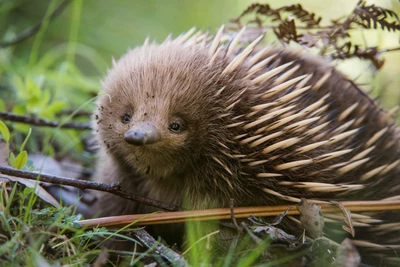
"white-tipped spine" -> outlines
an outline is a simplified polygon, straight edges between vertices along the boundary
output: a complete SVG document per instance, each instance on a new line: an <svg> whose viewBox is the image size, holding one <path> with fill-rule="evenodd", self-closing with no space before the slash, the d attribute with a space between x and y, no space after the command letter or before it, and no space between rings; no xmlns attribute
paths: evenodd
<svg viewBox="0 0 400 267"><path fill-rule="evenodd" d="M209 49L209 56L212 57L216 54L218 46L219 46L224 29L225 25L222 25L215 36L211 45Z"/></svg>
<svg viewBox="0 0 400 267"><path fill-rule="evenodd" d="M226 75L231 73L235 70L236 70L238 66L244 62L247 57L248 57L255 47L262 39L264 36L265 35L261 35L243 50L240 54L236 56L224 70L222 73L222 75Z"/></svg>
<svg viewBox="0 0 400 267"><path fill-rule="evenodd" d="M226 52L226 57L230 57L237 48L236 47L239 42L240 44L240 40L243 34L246 30L246 29L245 25L236 35L232 40L228 47L227 54Z"/></svg>

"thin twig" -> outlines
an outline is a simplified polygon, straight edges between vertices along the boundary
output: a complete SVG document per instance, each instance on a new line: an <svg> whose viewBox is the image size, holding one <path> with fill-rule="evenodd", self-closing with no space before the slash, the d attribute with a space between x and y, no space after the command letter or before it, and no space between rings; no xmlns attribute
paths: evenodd
<svg viewBox="0 0 400 267"><path fill-rule="evenodd" d="M0 42L0 48L2 48L17 44L35 35L40 29L44 21L44 19L42 19L42 21L18 34L13 40ZM49 20L51 21L61 14L63 10L67 7L71 0L64 0L53 12L50 16Z"/></svg>
<svg viewBox="0 0 400 267"><path fill-rule="evenodd" d="M390 48L381 50L380 53L395 52L396 52L400 51L400 47L393 47L395 48Z"/></svg>
<svg viewBox="0 0 400 267"><path fill-rule="evenodd" d="M232 197L230 200L230 205L231 219L237 230L240 235L242 232L242 230L237 223L236 216L235 218L234 205L234 200Z"/></svg>
<svg viewBox="0 0 400 267"><path fill-rule="evenodd" d="M0 166L0 173L7 175L33 180L37 180L41 182L45 182L55 184L72 186L77 188L84 189L90 189L109 193L143 204L165 210L172 211L176 211L181 209L174 205L164 203L160 201L150 199L130 193L121 189L121 183L116 183L108 184L89 181L84 180L80 180L57 176L49 175L26 171L13 169L13 168L2 166Z"/></svg>
<svg viewBox="0 0 400 267"><path fill-rule="evenodd" d="M253 231L249 229L249 228L245 222L241 222L241 225L244 230L245 228L245 230L250 237L254 242L257 245L261 245L262 243L262 239L255 235Z"/></svg>
<svg viewBox="0 0 400 267"><path fill-rule="evenodd" d="M159 254L170 262L175 266L190 266L182 256L176 252L171 249L170 249L165 246L160 242L156 240L149 234L145 231L145 230L141 229L134 232L135 235L146 247L151 248L155 248L153 249L159 253Z"/></svg>
<svg viewBox="0 0 400 267"><path fill-rule="evenodd" d="M11 121L15 122L24 123L36 126L53 127L58 127L66 129L88 130L92 130L91 124L90 122L82 123L62 123L41 118L35 117L37 116L21 115L15 114L7 112L0 112L0 119Z"/></svg>

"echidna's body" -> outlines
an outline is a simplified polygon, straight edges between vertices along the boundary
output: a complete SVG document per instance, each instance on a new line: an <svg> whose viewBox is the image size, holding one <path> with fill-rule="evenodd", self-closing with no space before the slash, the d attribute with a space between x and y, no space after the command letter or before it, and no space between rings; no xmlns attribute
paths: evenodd
<svg viewBox="0 0 400 267"><path fill-rule="evenodd" d="M128 52L111 70L104 82L104 94L99 101L96 125L103 148L97 176L102 182L121 181L126 190L151 198L193 209L228 207L232 197L237 205L265 205L286 202L298 202L301 197L313 200L381 199L400 195L399 174L400 143L391 114L382 110L354 84L327 63L311 55L273 47L258 49L256 45L260 38L242 50L240 46L240 34L228 44L221 42L219 33L213 41L203 41L206 37L198 34L188 40L188 34L159 45L145 45ZM147 207L105 195L100 201L105 214L136 213L150 211ZM398 231L392 239L400 242ZM394 226L399 228L400 222L395 222Z"/></svg>

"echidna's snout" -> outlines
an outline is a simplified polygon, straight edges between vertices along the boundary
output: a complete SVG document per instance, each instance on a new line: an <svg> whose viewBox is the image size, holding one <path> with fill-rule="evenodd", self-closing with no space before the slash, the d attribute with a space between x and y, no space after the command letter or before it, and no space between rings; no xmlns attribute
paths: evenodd
<svg viewBox="0 0 400 267"><path fill-rule="evenodd" d="M156 143L160 140L160 136L159 132L152 122L148 121L141 121L143 122L138 122L133 125L124 135L124 138L127 143L138 146Z"/></svg>

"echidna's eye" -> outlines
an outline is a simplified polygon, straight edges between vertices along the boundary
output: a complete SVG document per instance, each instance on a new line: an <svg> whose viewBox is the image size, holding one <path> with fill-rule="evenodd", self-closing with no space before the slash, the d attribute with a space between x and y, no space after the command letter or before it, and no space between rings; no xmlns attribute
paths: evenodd
<svg viewBox="0 0 400 267"><path fill-rule="evenodd" d="M169 130L175 133L177 133L181 132L182 129L181 124L177 123L178 122L174 122L169 125Z"/></svg>
<svg viewBox="0 0 400 267"><path fill-rule="evenodd" d="M125 113L122 117L122 123L127 124L131 121L131 115L130 115L126 113L126 115Z"/></svg>

